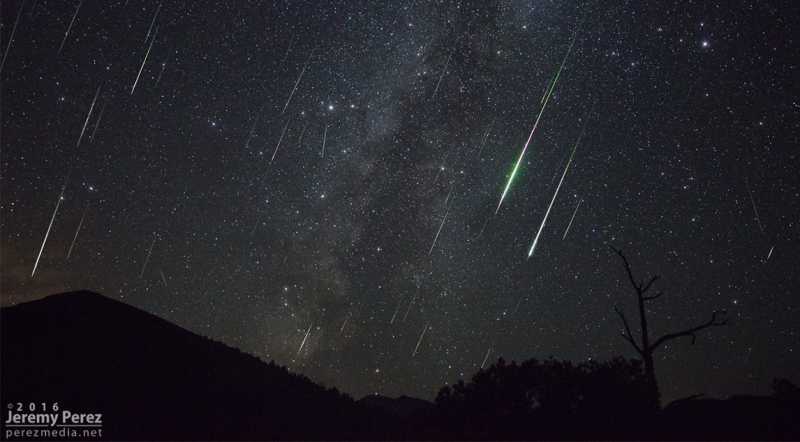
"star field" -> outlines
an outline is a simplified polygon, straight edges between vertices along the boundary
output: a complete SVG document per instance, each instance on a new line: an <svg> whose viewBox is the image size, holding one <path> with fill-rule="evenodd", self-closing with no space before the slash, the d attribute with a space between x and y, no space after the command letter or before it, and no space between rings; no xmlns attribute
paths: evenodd
<svg viewBox="0 0 800 442"><path fill-rule="evenodd" d="M664 297L651 304L651 325L658 334L704 321L713 309L726 309L732 325L699 335L696 345L676 340L657 354L657 368L665 400L704 391L711 396L765 391L773 377L795 377L800 365L798 340L800 221L796 28L792 12L766 2L729 2L371 1L3 1L2 5L2 194L0 210L3 306L61 291L89 288L357 396L374 393L432 398L441 386L470 376L486 361L553 357L578 360L636 355L621 337L615 305L633 314L633 296L622 267L609 245L623 249L640 278L659 273ZM516 174L511 173L541 110L541 117ZM545 219L532 257L527 253ZM497 213L498 202L511 176L508 192Z"/></svg>

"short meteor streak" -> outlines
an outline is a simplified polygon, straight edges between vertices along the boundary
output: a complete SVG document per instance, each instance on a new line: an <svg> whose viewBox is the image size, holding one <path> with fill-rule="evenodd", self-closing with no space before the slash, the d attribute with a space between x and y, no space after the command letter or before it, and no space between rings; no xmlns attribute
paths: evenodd
<svg viewBox="0 0 800 442"><path fill-rule="evenodd" d="M307 330L303 339L299 347L296 357L299 356L310 334L311 330L313 326L313 322L311 324Z"/></svg>
<svg viewBox="0 0 800 442"><path fill-rule="evenodd" d="M583 201L583 199L581 198L575 208L572 215L570 220L566 228L562 237L562 240L564 240L569 232L569 231L574 220L578 210L580 206Z"/></svg>
<svg viewBox="0 0 800 442"><path fill-rule="evenodd" d="M167 281L165 275L162 270L159 270L159 271L161 278L162 282L166 288L167 287L168 287Z"/></svg>
<svg viewBox="0 0 800 442"><path fill-rule="evenodd" d="M167 62L162 62L161 65L161 69L159 74L156 80L155 85L156 87L159 84L162 78L165 71L166 63Z"/></svg>
<svg viewBox="0 0 800 442"><path fill-rule="evenodd" d="M89 140L90 143L93 143L94 138L97 131L101 122L107 102L108 101L104 102L100 109L98 116L91 134Z"/></svg>
<svg viewBox="0 0 800 442"><path fill-rule="evenodd" d="M10 50L12 44L14 40L15 33L19 22L22 11L25 5L25 1L23 1L18 10L16 18L10 35L9 40L3 55L2 62L0 62L0 72L2 72L5 62Z"/></svg>
<svg viewBox="0 0 800 442"><path fill-rule="evenodd" d="M313 49L305 63L297 79L283 108L281 114L285 113L285 112L289 105L293 96L296 91L301 80L312 56L313 56Z"/></svg>
<svg viewBox="0 0 800 442"><path fill-rule="evenodd" d="M130 95L133 95L134 92L139 80L144 67L151 51L154 42L157 36L158 31L158 27L156 27L149 45L144 58L141 65L134 83L131 89Z"/></svg>
<svg viewBox="0 0 800 442"><path fill-rule="evenodd" d="M484 358L481 364L480 369L483 369L486 363L491 352L491 348L488 348Z"/></svg>
<svg viewBox="0 0 800 442"><path fill-rule="evenodd" d="M270 161L270 165L273 162L287 130L289 125L289 122L287 122L282 132L275 149Z"/></svg>
<svg viewBox="0 0 800 442"><path fill-rule="evenodd" d="M446 63L442 72L440 75L431 98L431 99L435 98L440 86L440 84L443 78L446 73L452 56L452 52L451 52L447 59Z"/></svg>
<svg viewBox="0 0 800 442"><path fill-rule="evenodd" d="M581 133L573 148L572 152L566 165L555 191L547 210L541 223L530 249L528 253L528 258L530 258L534 253L541 234L548 218L551 210L559 192L561 186L572 162L576 150L584 133Z"/></svg>
<svg viewBox="0 0 800 442"><path fill-rule="evenodd" d="M417 343L413 352L411 356L413 357L417 354L418 350L426 332L430 325L426 324L421 333Z"/></svg>
<svg viewBox="0 0 800 442"><path fill-rule="evenodd" d="M479 158L485 145L488 139L490 133L492 129L495 122L494 118L489 127L484 134L478 153Z"/></svg>
<svg viewBox="0 0 800 442"><path fill-rule="evenodd" d="M496 209L495 214L498 213L517 174L528 147L537 128L558 80L571 52L571 50L575 42L575 38L574 37L565 55L549 90L545 96L539 113L535 121L532 129L514 166L503 191Z"/></svg>
<svg viewBox="0 0 800 442"><path fill-rule="evenodd" d="M39 251L31 274L31 278L33 278L37 269L39 262L48 238L55 219L61 203L64 199L64 189L62 186L62 190L59 197L44 237Z"/></svg>
<svg viewBox="0 0 800 442"><path fill-rule="evenodd" d="M409 304L402 320L404 322L409 314L411 309L414 304L418 294L418 290L417 290L409 303Z"/></svg>
<svg viewBox="0 0 800 442"><path fill-rule="evenodd" d="M321 155L323 159L325 155L325 149L327 136L328 126L327 124L324 129L322 146L322 150Z"/></svg>
<svg viewBox="0 0 800 442"><path fill-rule="evenodd" d="M402 304L403 297L401 297L399 301L392 317L390 321L390 324L393 324L399 312L400 308Z"/></svg>
<svg viewBox="0 0 800 442"><path fill-rule="evenodd" d="M752 191L749 184L749 182L746 178L745 182L749 195L751 203L758 226L762 233L764 233L764 228L760 218L759 214Z"/></svg>
<svg viewBox="0 0 800 442"><path fill-rule="evenodd" d="M768 254L765 261L768 261L771 257L772 255L774 250L774 246L772 246L769 250Z"/></svg>
<svg viewBox="0 0 800 442"><path fill-rule="evenodd" d="M69 260L72 252L76 243L77 238L84 222L84 221L88 207L88 204L87 206L84 210L81 218L78 225L72 241L67 253L66 259Z"/></svg>
<svg viewBox="0 0 800 442"><path fill-rule="evenodd" d="M346 326L348 321L349 321L349 317L346 317L340 329L340 334L344 332Z"/></svg>
<svg viewBox="0 0 800 442"><path fill-rule="evenodd" d="M149 248L139 276L140 279L144 276L145 270L151 256L154 245L156 241L157 238L154 234L154 237Z"/></svg>
<svg viewBox="0 0 800 442"><path fill-rule="evenodd" d="M448 207L443 217L439 227L435 236L433 242L429 251L429 255L431 255L434 249L439 236L448 216L449 212L449 207Z"/></svg>
<svg viewBox="0 0 800 442"><path fill-rule="evenodd" d="M76 147L79 147L90 119L98 97L101 89L101 87L99 86L94 97L87 114L85 121L76 144Z"/></svg>
<svg viewBox="0 0 800 442"><path fill-rule="evenodd" d="M60 54L70 33L83 2L83 0L81 0L78 5L76 9L68 27L65 33L59 48L58 53L59 54Z"/></svg>

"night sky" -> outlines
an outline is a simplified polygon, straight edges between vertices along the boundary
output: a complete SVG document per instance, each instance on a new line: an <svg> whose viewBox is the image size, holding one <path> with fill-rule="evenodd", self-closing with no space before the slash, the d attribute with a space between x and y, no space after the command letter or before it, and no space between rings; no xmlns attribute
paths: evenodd
<svg viewBox="0 0 800 442"><path fill-rule="evenodd" d="M2 304L11 305L65 290L92 289L359 397L371 393L432 398L441 386L473 375L484 361L555 357L576 360L637 356L621 337L616 305L635 318L633 293L613 246L623 249L640 278L661 274L655 287L666 295L650 304L653 333L659 335L705 321L715 309L727 309L730 325L674 342L657 353L657 370L665 400L692 394L765 393L773 376L796 378L800 370L799 325L800 188L797 12L758 1L516 1L494 2L356 1L7 1L2 1ZM538 123L516 172L512 172L538 118ZM52 226L37 264L37 258L52 218Z"/></svg>

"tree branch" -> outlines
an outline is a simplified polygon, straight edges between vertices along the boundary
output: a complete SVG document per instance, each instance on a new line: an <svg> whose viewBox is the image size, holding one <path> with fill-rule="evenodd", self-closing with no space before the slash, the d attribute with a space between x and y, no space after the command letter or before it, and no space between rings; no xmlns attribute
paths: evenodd
<svg viewBox="0 0 800 442"><path fill-rule="evenodd" d="M662 296L664 294L661 291L656 294L651 296L647 296L643 297L643 300L646 301L654 300Z"/></svg>
<svg viewBox="0 0 800 442"><path fill-rule="evenodd" d="M656 282L659 278L659 276L658 275L654 275L647 284L645 284L641 290L641 293L644 293L648 291L655 281Z"/></svg>
<svg viewBox="0 0 800 442"><path fill-rule="evenodd" d="M630 282L639 294L641 293L641 289L640 285L636 281L634 277L629 263L627 259L620 249L618 249L613 246L609 245L610 248L620 257L624 264L624 266Z"/></svg>
<svg viewBox="0 0 800 442"><path fill-rule="evenodd" d="M617 307L615 305L615 310L621 319L625 329L625 333L622 333L622 337L626 339L635 349L641 356L642 350L639 346L635 341L632 335L632 333L628 322L622 311Z"/></svg>
<svg viewBox="0 0 800 442"><path fill-rule="evenodd" d="M664 335L655 341L647 350L650 351L654 350L659 346L666 342L680 337L689 336L692 338L692 344L694 344L696 340L696 333L707 328L727 325L728 322L726 318L719 319L718 316L723 316L727 313L724 311L714 311L710 319L706 322L697 326L681 331Z"/></svg>

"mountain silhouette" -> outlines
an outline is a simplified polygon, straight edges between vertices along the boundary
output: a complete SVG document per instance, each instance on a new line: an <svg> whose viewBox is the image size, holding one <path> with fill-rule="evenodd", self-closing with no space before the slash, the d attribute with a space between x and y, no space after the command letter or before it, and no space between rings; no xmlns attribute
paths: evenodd
<svg viewBox="0 0 800 442"><path fill-rule="evenodd" d="M35 301L0 309L2 347L2 403L56 402L72 411L104 413L104 438L118 439L351 439L371 432L370 424L381 419L369 419L371 412L334 389L326 389L273 363L269 363L218 342L197 335L137 308L92 292L81 291L54 295Z"/></svg>

